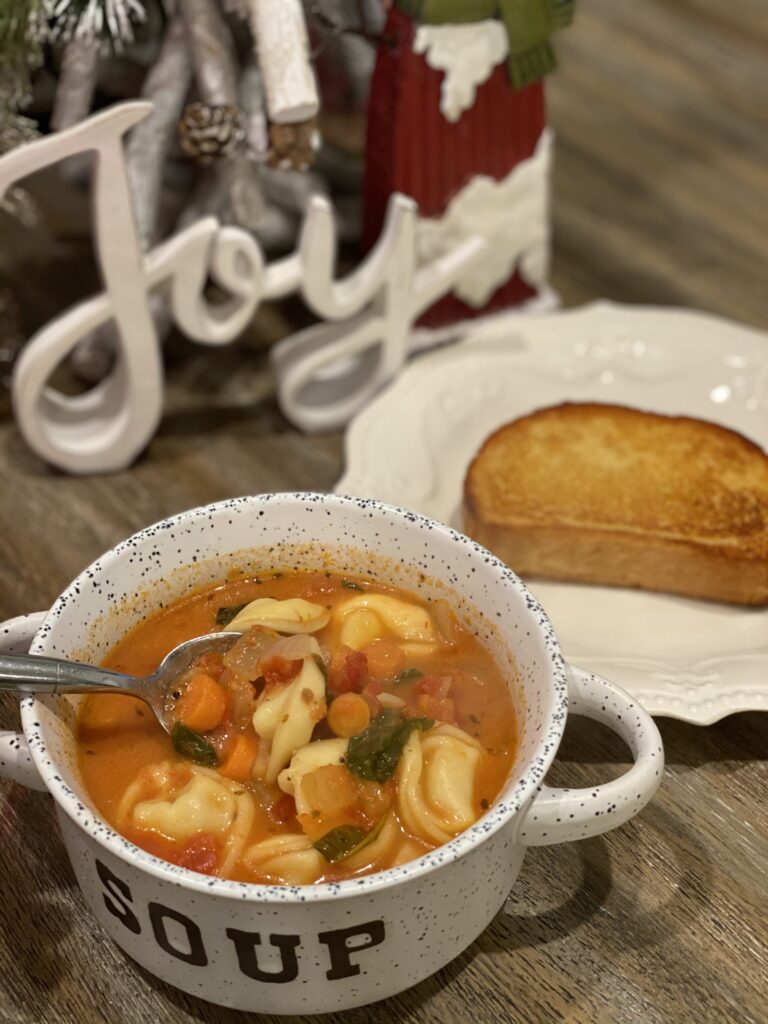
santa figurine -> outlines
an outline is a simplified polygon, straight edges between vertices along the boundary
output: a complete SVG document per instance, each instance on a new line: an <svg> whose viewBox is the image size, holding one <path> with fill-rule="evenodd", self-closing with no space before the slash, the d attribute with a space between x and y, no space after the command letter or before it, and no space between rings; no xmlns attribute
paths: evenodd
<svg viewBox="0 0 768 1024"><path fill-rule="evenodd" d="M549 235L547 190L550 137L546 128L542 78L556 66L550 38L555 31L571 22L574 0L391 0L372 79L369 103L363 221L364 245L369 248L380 234L389 197L395 191L414 198L419 208L418 252L425 261L445 252L473 233L489 239L488 255L457 287L428 310L420 323L430 327L442 327L525 302L546 292Z"/></svg>

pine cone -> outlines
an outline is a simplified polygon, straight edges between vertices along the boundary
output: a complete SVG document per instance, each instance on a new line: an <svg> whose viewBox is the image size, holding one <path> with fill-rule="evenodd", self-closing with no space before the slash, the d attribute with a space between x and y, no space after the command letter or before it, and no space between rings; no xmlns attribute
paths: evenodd
<svg viewBox="0 0 768 1024"><path fill-rule="evenodd" d="M200 102L194 102L187 105L184 110L179 125L180 143L185 154L196 160L200 164L206 166L218 160L231 156L245 137L239 109L231 105L213 105Z"/></svg>
<svg viewBox="0 0 768 1024"><path fill-rule="evenodd" d="M313 163L320 144L317 120L313 118L304 122L293 124L271 124L269 130L271 148L269 156L269 166L283 170L307 171Z"/></svg>

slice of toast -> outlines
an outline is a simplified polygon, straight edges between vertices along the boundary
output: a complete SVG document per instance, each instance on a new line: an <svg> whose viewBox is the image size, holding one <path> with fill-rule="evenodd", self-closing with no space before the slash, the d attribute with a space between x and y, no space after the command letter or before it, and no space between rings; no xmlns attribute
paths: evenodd
<svg viewBox="0 0 768 1024"><path fill-rule="evenodd" d="M489 436L468 468L464 486L464 530L521 575L638 588L753 606L768 603L768 457L759 447L734 431L694 418L653 414L619 406L590 403L558 405L511 421Z"/></svg>

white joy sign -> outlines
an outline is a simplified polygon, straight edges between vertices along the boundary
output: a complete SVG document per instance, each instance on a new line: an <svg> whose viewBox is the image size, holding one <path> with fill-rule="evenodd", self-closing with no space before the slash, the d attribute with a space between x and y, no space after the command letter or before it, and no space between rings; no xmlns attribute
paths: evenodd
<svg viewBox="0 0 768 1024"><path fill-rule="evenodd" d="M47 462L66 471L81 474L115 471L127 467L151 440L163 412L163 357L149 303L153 290L164 290L175 324L194 341L213 346L230 343L240 335L263 299L279 299L297 291L324 322L287 339L275 348L273 361L280 404L287 417L305 430L329 429L340 426L401 368L407 354L413 322L487 252L488 241L471 236L446 255L422 266L416 263L416 205L403 195L392 196L382 235L363 263L344 279L334 279L336 236L332 207L322 196L311 199L295 253L269 264L253 235L207 216L144 254L138 238L124 152L124 134L153 111L151 103L136 101L114 105L71 128L24 145L0 158L0 197L25 176L77 154L94 152L92 181L95 248L105 291L68 310L33 336L22 351L13 376L13 404L19 428L30 447ZM117 358L109 375L86 394L69 397L47 386L52 373L83 339L110 322L116 327ZM228 298L213 304L205 299L205 283L210 277Z"/></svg>

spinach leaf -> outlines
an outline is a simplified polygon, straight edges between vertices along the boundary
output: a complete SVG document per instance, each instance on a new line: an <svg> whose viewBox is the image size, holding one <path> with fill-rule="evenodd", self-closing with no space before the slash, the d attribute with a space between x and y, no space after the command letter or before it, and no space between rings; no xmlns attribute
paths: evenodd
<svg viewBox="0 0 768 1024"><path fill-rule="evenodd" d="M212 745L196 732L178 721L174 726L171 735L173 746L179 754L205 766L216 767L218 760L215 749Z"/></svg>
<svg viewBox="0 0 768 1024"><path fill-rule="evenodd" d="M412 681L423 676L423 671L413 667L403 670L394 680L394 685L400 685Z"/></svg>
<svg viewBox="0 0 768 1024"><path fill-rule="evenodd" d="M340 586L344 589L359 591L363 591L364 588L362 586L355 582L344 579L341 582Z"/></svg>
<svg viewBox="0 0 768 1024"><path fill-rule="evenodd" d="M430 729L434 724L434 720L426 718L404 718L398 709L386 709L370 723L366 730L349 740L345 763L349 770L360 777L377 782L385 782L394 775L404 747L413 729Z"/></svg>
<svg viewBox="0 0 768 1024"><path fill-rule="evenodd" d="M216 616L216 624L223 626L229 625L242 609L246 607L247 602L239 605L229 606L223 606L218 608Z"/></svg>
<svg viewBox="0 0 768 1024"><path fill-rule="evenodd" d="M314 842L314 846L323 856L326 860L332 863L347 857L359 847L367 837L367 833L361 828L350 825L345 825L336 827Z"/></svg>

